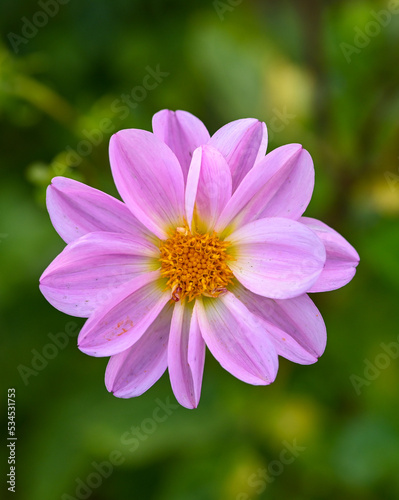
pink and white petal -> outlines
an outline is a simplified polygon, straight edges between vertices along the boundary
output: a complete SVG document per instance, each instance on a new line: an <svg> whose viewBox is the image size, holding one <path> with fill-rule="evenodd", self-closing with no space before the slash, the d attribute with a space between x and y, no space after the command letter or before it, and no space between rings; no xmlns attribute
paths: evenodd
<svg viewBox="0 0 399 500"><path fill-rule="evenodd" d="M326 345L327 337L325 324L320 313L308 295L304 294L294 298L283 300L273 300L253 293L238 283L232 291L240 301L244 303L250 312L265 322L265 327L276 349L278 354L296 363L305 364L314 363L323 353Z"/></svg>
<svg viewBox="0 0 399 500"><path fill-rule="evenodd" d="M202 121L188 112L179 110L173 111L164 109L158 112L153 116L152 123L154 134L167 145L173 151L180 163L185 180L187 177L189 167L194 150L203 144L207 143L210 137L209 133Z"/></svg>
<svg viewBox="0 0 399 500"><path fill-rule="evenodd" d="M198 314L194 303L194 309L190 327L190 332L188 342L188 351L187 360L192 374L195 400L198 404L200 398L204 367L205 359L205 343L202 337L198 321Z"/></svg>
<svg viewBox="0 0 399 500"><path fill-rule="evenodd" d="M96 310L85 323L78 337L78 346L81 351L92 356L111 356L127 349L137 342L156 318L170 298L170 291L165 291L165 280L160 278L160 271L153 271L135 278L126 285L108 302L101 308Z"/></svg>
<svg viewBox="0 0 399 500"><path fill-rule="evenodd" d="M276 217L256 220L242 227L230 235L228 239L232 246L227 249L235 260L229 261L229 266L238 280L247 288L256 294L275 299L288 299L302 294L311 288L321 274L325 262L326 256L324 245L314 232L301 223L289 219Z"/></svg>
<svg viewBox="0 0 399 500"><path fill-rule="evenodd" d="M196 312L195 308L189 305L184 305L179 302L175 304L172 319L169 339L168 352L168 367L170 379L173 391L178 402L183 406L190 409L197 407L200 399L202 381L205 357L205 344L200 333Z"/></svg>
<svg viewBox="0 0 399 500"><path fill-rule="evenodd" d="M295 220L304 213L311 199L313 192L315 175L313 161L311 156L306 149L301 149L298 158L293 163L285 172L281 168L278 172L268 183L268 193L275 192L274 196L268 200L268 203L260 214L260 217L287 217Z"/></svg>
<svg viewBox="0 0 399 500"><path fill-rule="evenodd" d="M212 354L224 368L237 378L252 385L267 385L274 381L278 368L278 357L273 344L268 337L263 325L232 293L228 292L216 299L210 299L197 300L195 307L197 312L200 329L205 342Z"/></svg>
<svg viewBox="0 0 399 500"><path fill-rule="evenodd" d="M298 220L314 231L324 244L326 251L326 262L323 270L320 276L308 292L323 292L337 289L349 283L355 274L360 258L353 246L348 243L346 239L333 229L319 220L303 217Z"/></svg>
<svg viewBox="0 0 399 500"><path fill-rule="evenodd" d="M67 314L80 317L89 317L95 309L101 306L111 298L119 287L139 275L159 268L159 250L150 242L141 237L121 233L99 232L94 232L81 237L68 245L53 261L44 272L40 279L40 289L47 300L56 308Z"/></svg>
<svg viewBox="0 0 399 500"><path fill-rule="evenodd" d="M117 232L143 236L148 238L151 234L133 215L124 203L100 191L75 180L62 177L55 177L47 190L47 206L51 221L58 234L68 243L90 232L101 231Z"/></svg>
<svg viewBox="0 0 399 500"><path fill-rule="evenodd" d="M211 232L221 212L231 196L232 188L232 183L230 170L226 161L220 152L213 147L205 145L197 148L194 152L187 179L186 194L186 218L190 227L194 216L194 225L197 231L204 233Z"/></svg>
<svg viewBox="0 0 399 500"><path fill-rule="evenodd" d="M303 214L311 198L314 185L314 169L312 160L308 152L298 144L290 144L276 149L266 155L264 159L256 163L242 181L223 211L215 227L216 231L220 233L228 226L224 235L254 220L267 217L285 217L296 220Z"/></svg>
<svg viewBox="0 0 399 500"><path fill-rule="evenodd" d="M126 129L118 132L111 137L109 150L112 173L118 190L126 204L139 221L157 236L165 240L168 236L168 230L183 225L184 207L184 183L183 174L179 163L173 151L152 133L136 129Z"/></svg>
<svg viewBox="0 0 399 500"><path fill-rule="evenodd" d="M163 374L166 370L167 366L167 349L169 332L172 313L172 307L169 302L164 308L142 336L142 337L129 348L121 353L111 356L106 369L105 378L105 384L108 391L113 393L115 397L124 398L129 398L139 396L148 390Z"/></svg>
<svg viewBox="0 0 399 500"><path fill-rule="evenodd" d="M227 124L218 130L211 138L208 144L218 149L226 159L230 167L233 181L233 192L235 191L242 180L254 165L254 164L265 156L267 147L267 131L265 123L250 118L233 121Z"/></svg>

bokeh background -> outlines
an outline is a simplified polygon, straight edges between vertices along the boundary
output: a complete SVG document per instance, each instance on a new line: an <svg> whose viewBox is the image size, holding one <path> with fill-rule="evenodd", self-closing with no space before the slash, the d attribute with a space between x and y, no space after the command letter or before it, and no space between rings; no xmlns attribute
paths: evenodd
<svg viewBox="0 0 399 500"><path fill-rule="evenodd" d="M13 499L46 500L77 498L159 500L345 499L374 500L399 498L399 341L398 318L399 265L399 64L399 1L335 1L167 0L28 1L0 2L0 85L0 233L1 371L2 437L6 432L6 388L16 388L17 430L17 487ZM152 114L163 108L188 110L202 119L212 133L229 120L254 116L269 126L269 151L288 142L299 142L312 153L316 171L315 193L306 215L320 218L343 234L357 249L362 259L355 278L345 289L312 296L328 325L327 351L314 366L298 366L281 358L278 379L269 387L251 387L227 374L208 354L199 409L190 411L176 405L167 375L138 399L118 400L106 391L103 380L107 359L87 357L76 348L76 335L83 322L54 310L39 293L38 277L64 245L52 227L45 208L45 189L53 175L67 175L116 196L109 168L107 145L112 131L128 127L150 129ZM139 91L147 74L158 69L162 74L154 89ZM7 494L6 467L2 469L1 497ZM122 111L121 104L130 95L130 107ZM6 440L2 439L2 458L6 457ZM64 341L57 348L51 334ZM104 462L114 461L112 473ZM169 404L167 412L155 408ZM154 415L166 416L160 423Z"/></svg>

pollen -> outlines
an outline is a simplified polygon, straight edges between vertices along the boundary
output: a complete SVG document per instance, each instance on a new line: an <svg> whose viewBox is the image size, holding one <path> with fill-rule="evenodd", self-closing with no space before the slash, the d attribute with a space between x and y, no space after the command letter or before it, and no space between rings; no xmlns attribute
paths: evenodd
<svg viewBox="0 0 399 500"><path fill-rule="evenodd" d="M176 302L186 298L189 302L202 295L215 298L227 291L227 287L233 280L233 274L227 264L228 261L234 259L226 252L230 242L221 241L216 232L202 234L190 231L188 226L177 228L174 234L166 240L162 241L160 247L161 275L168 279L167 286L172 289L172 299Z"/></svg>

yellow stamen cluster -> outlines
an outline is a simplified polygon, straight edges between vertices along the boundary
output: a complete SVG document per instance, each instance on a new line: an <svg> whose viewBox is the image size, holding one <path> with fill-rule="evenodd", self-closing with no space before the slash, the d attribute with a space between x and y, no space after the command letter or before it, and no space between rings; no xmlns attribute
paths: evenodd
<svg viewBox="0 0 399 500"><path fill-rule="evenodd" d="M162 276L168 278L167 284L172 290L172 299L177 302L188 296L188 302L201 295L215 297L226 291L227 284L232 283L233 274L225 262L233 259L225 252L230 243L219 240L217 233L209 234L192 233L187 226L177 228L174 234L168 239L161 242L160 249L161 272Z"/></svg>

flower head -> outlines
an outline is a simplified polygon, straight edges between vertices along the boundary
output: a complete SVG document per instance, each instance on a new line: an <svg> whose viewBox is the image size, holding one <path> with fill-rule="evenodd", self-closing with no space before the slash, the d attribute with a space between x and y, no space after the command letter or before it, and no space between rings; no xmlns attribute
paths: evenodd
<svg viewBox="0 0 399 500"><path fill-rule="evenodd" d="M61 177L54 178L47 191L47 204L52 223L67 245L44 272L40 280L41 291L51 304L65 313L88 318L79 335L78 345L83 352L93 356L110 356L105 377L106 387L118 397L126 398L140 395L155 383L168 368L174 394L180 403L189 408L197 407L200 396L206 346L223 367L239 379L254 385L268 385L276 378L279 355L301 364L314 363L323 352L326 342L326 330L321 315L306 293L337 289L352 280L359 258L357 252L343 237L322 222L302 216L310 200L314 185L314 169L310 154L297 144L284 146L266 154L267 134L265 124L254 119L237 120L224 126L211 137L201 121L188 112L162 110L153 117L153 133L135 129L122 130L112 136L110 143L110 162L115 183L124 203L84 184Z"/></svg>

